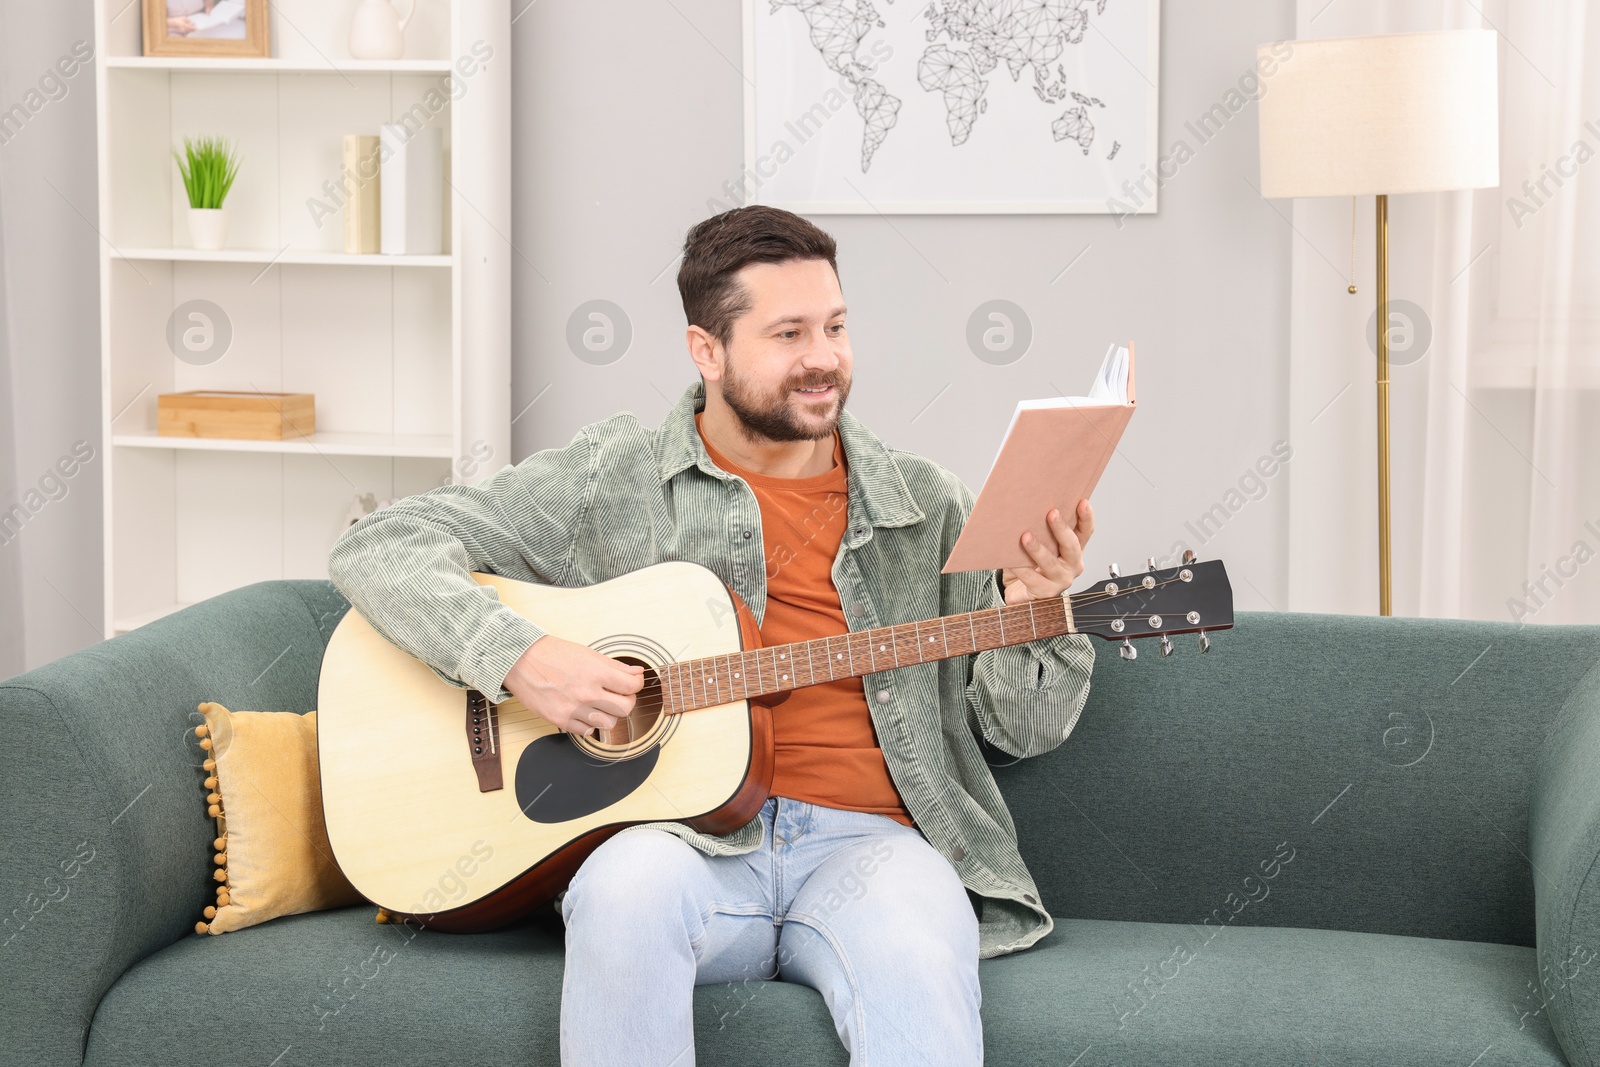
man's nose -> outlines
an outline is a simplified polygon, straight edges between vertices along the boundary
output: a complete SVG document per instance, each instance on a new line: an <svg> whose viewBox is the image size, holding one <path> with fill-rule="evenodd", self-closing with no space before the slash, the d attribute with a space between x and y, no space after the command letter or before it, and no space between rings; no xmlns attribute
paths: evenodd
<svg viewBox="0 0 1600 1067"><path fill-rule="evenodd" d="M813 336L802 358L802 365L811 370L826 371L833 370L839 366L841 360L828 338L821 336Z"/></svg>

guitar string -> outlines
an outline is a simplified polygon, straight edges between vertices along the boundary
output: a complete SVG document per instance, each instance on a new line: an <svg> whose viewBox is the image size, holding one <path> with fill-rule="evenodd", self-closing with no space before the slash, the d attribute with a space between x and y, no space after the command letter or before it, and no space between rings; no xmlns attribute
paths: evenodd
<svg viewBox="0 0 1600 1067"><path fill-rule="evenodd" d="M498 716L500 724L498 734L502 746L508 742L518 742L563 732L552 723L530 710L525 716L506 711L502 704ZM633 711L628 715L618 719L618 723L630 722L630 736L620 741L602 743L615 744L630 744L649 733L655 722L636 734L631 732L631 725L640 713L654 713L658 719L666 702L652 699L646 702L636 701ZM1162 633L1194 632L1190 631L1161 630L1127 635L1132 638L1155 637ZM753 697L737 697L720 703L731 704L739 700L758 699ZM720 705L712 704L686 710L703 710ZM794 688L803 688L822 683L814 681ZM951 658L968 653L956 653L939 659ZM1103 618L1119 618L1124 616L1106 616Z"/></svg>
<svg viewBox="0 0 1600 1067"><path fill-rule="evenodd" d="M1146 614L1145 610L1134 612L1121 612L1113 614L1083 613L1076 609L1081 605L1097 605L1109 600L1143 592L1150 592L1176 582L1183 582L1182 578L1175 576L1159 580L1147 587L1140 582L1135 582L1125 589L1118 587L1114 593L1102 588L1068 596L1074 607L1073 620L1091 623L1133 617ZM530 710L528 716L514 716L503 709L503 704L499 716L499 727L497 732L501 742L521 740L528 737L536 737L559 731L555 725ZM629 715L619 718L618 722L626 722L642 712L659 714L667 704L665 700L652 700L644 703L637 701ZM787 646L772 646L776 648L793 648L797 645L804 645L809 652L815 640L823 640L826 650L827 642L838 637L846 637L846 649L850 652L852 667L857 653L849 648L849 638L864 631L853 631L845 634L829 635L810 641L794 643ZM941 615L940 620L945 635L944 648L946 654L932 660L922 659L917 662L930 662L973 653L949 653L947 617ZM1152 631L1124 635L1125 638L1137 638L1153 637L1161 633L1192 632L1188 631L1163 629L1159 631ZM895 624L886 628L891 631L889 639L898 644L899 640L892 632L903 626L919 627L922 622L933 623L930 619L906 624ZM1021 606L1007 603L996 609L984 609L995 613L995 621L999 623L1003 634L1004 622L999 613L1002 609ZM646 686L646 690L653 687L659 692L666 687L660 668L656 668L658 681ZM702 659L716 659L720 656L709 656L686 661L679 661L661 666L679 668ZM804 688L822 683L817 681L814 666L811 671L812 681L803 686L795 686L790 688ZM732 703L738 700L756 699L756 696L732 698L724 703ZM1029 600L1030 620L1038 600ZM700 710L718 705L703 705L689 710ZM735 655L744 656L743 652L720 655L730 657ZM982 612L968 612L969 619ZM531 734L525 728L530 725L535 726ZM753 649L747 651L757 653L765 649ZM860 677L855 672L850 677ZM786 690L780 689L774 692L782 692ZM1004 645L992 647L1008 647Z"/></svg>
<svg viewBox="0 0 1600 1067"><path fill-rule="evenodd" d="M1101 621L1105 619L1160 613L1143 610L1108 616L1104 615L1085 615L1076 610L1079 605L1098 605L1108 600L1140 592L1149 592L1183 580L1177 576L1157 581L1147 588L1141 584L1135 584L1114 593L1107 592L1103 589L1091 590L1073 596L1074 607L1073 618L1087 621ZM846 634L828 635L813 640L826 642L841 637L850 638L869 631L852 631ZM895 624L891 627L881 627L876 629L898 629L905 626L916 627L925 622L931 625L936 620L928 619L909 623ZM745 653L727 653L684 661L677 661L672 665L677 666L695 662L699 659L715 659L724 656L741 655ZM794 643L784 646L771 646L772 649L787 648L794 648L798 645L806 646L809 654L812 641ZM999 621L998 612L1005 608L1021 607L1021 604L1005 604L999 609L982 609L996 612L996 621ZM948 616L936 617L942 625L947 625ZM1037 604L1037 600L1029 602L1031 617L1033 605ZM752 652L768 651L768 649L746 650ZM966 613L971 617L983 612ZM890 640L899 640L891 636Z"/></svg>
<svg viewBox="0 0 1600 1067"><path fill-rule="evenodd" d="M504 705L500 705L498 735L502 743L509 741L514 742L529 738L560 732L552 723L530 710L527 715L520 715L506 710ZM663 686L659 681L646 687L646 691L654 687L657 695L642 701L636 700L634 707L628 716L620 717L619 722L628 721L642 713L653 713L658 716L667 705L666 701L657 698ZM1154 630L1123 635L1128 638L1140 639L1174 634L1195 632L1189 629L1164 629ZM752 700L771 693L737 697L716 704L704 705L686 710L702 710L724 704L730 704L740 700ZM1093 622L1130 617L1126 614L1104 615L1078 615L1074 617ZM934 662L972 653L957 652L937 657L931 660L923 660L918 662ZM803 685L790 688L805 688L836 679L831 678L820 680L814 680ZM524 728L534 726L531 732ZM861 677L858 673L849 677ZM637 736L648 733L648 729Z"/></svg>
<svg viewBox="0 0 1600 1067"><path fill-rule="evenodd" d="M1119 588L1116 593L1109 593L1102 589L1087 591L1072 598L1074 602L1073 616L1075 620L1094 622L1140 615L1162 613L1145 610L1108 615L1084 614L1077 610L1078 605L1098 605L1108 600L1129 595L1138 592L1150 592L1176 582L1181 583L1184 579L1174 576L1166 579L1158 580L1149 588L1137 583L1124 590ZM745 653L728 653L682 661L675 661L673 667L696 662L700 659L715 659L724 656L742 655ZM876 628L894 630L907 626L916 627L925 622L931 625L934 620L929 619ZM824 641L827 652L826 642L839 637L850 638L869 631L853 631L846 634L829 635L814 640ZM784 646L772 646L772 649L788 648L792 649L799 645L805 645L809 654L812 641L794 643ZM1005 608L1020 607L1020 604L1005 604L999 609L982 609L988 611L996 612L995 620L1000 622L998 612ZM943 627L947 625L948 616L937 617ZM1029 601L1031 618L1032 608L1038 601ZM766 649L746 650L752 652L768 651ZM982 612L969 612L969 618ZM898 639L891 635L889 639L897 643ZM759 659L757 665L759 670Z"/></svg>
<svg viewBox="0 0 1600 1067"><path fill-rule="evenodd" d="M1182 582L1180 578L1176 576L1158 581L1153 585L1148 587L1136 583L1125 590L1119 588L1115 593L1108 592L1103 589L1091 590L1073 596L1074 606L1073 616L1075 620L1081 620L1087 622L1096 622L1147 614L1145 610L1134 612L1124 612L1111 615L1095 614L1085 614L1075 610L1079 604L1086 605L1102 603L1107 600L1132 594L1142 591L1149 592L1175 582ZM700 657L694 660L676 661L665 666L681 668L685 665L696 662L700 659L715 659L721 656L744 655L742 652L722 654L706 657ZM851 638L864 631L854 631L845 634L829 635L815 639L825 642L825 649L827 642L840 637ZM878 629L896 630L905 626L918 627L924 622L931 623L935 620L929 619L906 624L894 624L890 627ZM780 648L793 648L797 645L805 645L809 653L813 641L792 643L787 646L771 646L775 649ZM1005 604L999 609L983 609L996 612L995 621L1000 622L998 612L1006 608L1019 607L1019 604ZM969 653L954 653L937 658L943 659ZM1038 601L1029 601L1030 617L1032 608ZM768 649L753 649L746 652L757 653ZM890 640L898 643L899 639L894 637L891 632ZM939 617L939 620L943 626L947 617ZM969 618L982 612L969 612ZM948 636L946 631L945 647L948 648ZM857 653L851 650L852 662ZM814 679L816 673L813 668L811 672ZM928 660L920 660L917 662L928 662ZM1154 631L1148 636L1155 636ZM821 684L814 682L807 684ZM1160 612L1151 612L1152 615ZM759 670L759 659L757 665ZM847 639L847 649L849 643ZM1138 636L1147 636L1142 634Z"/></svg>

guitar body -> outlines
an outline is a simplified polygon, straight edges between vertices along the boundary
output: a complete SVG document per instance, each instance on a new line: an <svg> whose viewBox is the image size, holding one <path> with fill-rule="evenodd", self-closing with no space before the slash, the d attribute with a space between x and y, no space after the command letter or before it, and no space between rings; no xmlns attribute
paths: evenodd
<svg viewBox="0 0 1600 1067"><path fill-rule="evenodd" d="M463 933L494 929L554 899L593 849L630 824L675 819L709 834L730 833L756 816L769 794L773 768L770 704L743 698L681 714L662 714L662 686L654 667L760 647L760 637L750 608L715 573L698 563L668 560L583 588L554 587L474 571L477 583L496 587L500 601L556 636L646 669L634 713L612 730L584 738L560 730L516 700L490 706L479 692L450 685L375 630L357 610L348 611L328 643L318 686L318 745L324 814L335 861L359 892L392 913L417 917L432 928Z"/></svg>

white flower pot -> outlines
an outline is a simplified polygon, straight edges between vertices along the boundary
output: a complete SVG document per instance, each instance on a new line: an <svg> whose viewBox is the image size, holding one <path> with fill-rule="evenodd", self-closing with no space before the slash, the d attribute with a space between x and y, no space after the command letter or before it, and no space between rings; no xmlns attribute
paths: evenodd
<svg viewBox="0 0 1600 1067"><path fill-rule="evenodd" d="M224 208L205 209L190 207L188 211L188 225L193 247L198 250L218 250L224 248L226 241L226 217Z"/></svg>

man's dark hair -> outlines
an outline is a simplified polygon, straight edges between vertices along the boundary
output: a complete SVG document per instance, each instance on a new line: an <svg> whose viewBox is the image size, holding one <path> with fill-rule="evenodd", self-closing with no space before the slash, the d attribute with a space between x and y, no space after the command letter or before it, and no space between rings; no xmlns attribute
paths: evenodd
<svg viewBox="0 0 1600 1067"><path fill-rule="evenodd" d="M687 234L677 282L688 324L699 326L726 346L731 338L733 322L751 308L750 294L734 275L750 262L781 262L793 259L825 259L837 274L836 243L830 235L796 213L766 205L748 205L720 213L693 226Z"/></svg>

